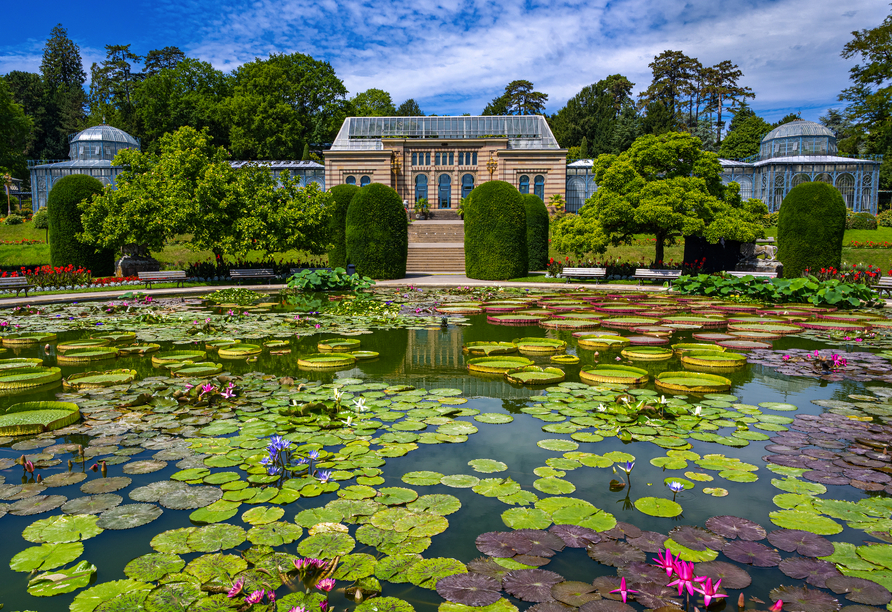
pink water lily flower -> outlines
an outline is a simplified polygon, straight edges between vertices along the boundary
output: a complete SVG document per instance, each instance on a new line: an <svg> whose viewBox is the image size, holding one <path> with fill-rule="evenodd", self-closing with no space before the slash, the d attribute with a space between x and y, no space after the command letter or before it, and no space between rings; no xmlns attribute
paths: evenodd
<svg viewBox="0 0 892 612"><path fill-rule="evenodd" d="M726 593L725 595L717 592L720 586L721 580L720 578L713 586L711 579L707 578L705 582L701 586L701 588L696 588L695 590L704 596L704 606L708 608L710 605L713 599L718 599L727 597Z"/></svg>
<svg viewBox="0 0 892 612"><path fill-rule="evenodd" d="M265 595L265 591L261 589L261 590L253 592L245 597L245 603L253 604L260 603L263 599Z"/></svg>
<svg viewBox="0 0 892 612"><path fill-rule="evenodd" d="M686 588L689 595L693 595L695 583L701 583L708 579L705 577L694 577L694 567L693 563L687 563L683 561L677 561L675 565L675 572L677 576L676 580L670 582L667 586L678 586L679 597L683 593Z"/></svg>
<svg viewBox="0 0 892 612"><path fill-rule="evenodd" d="M663 569L666 571L667 577L671 577L675 570L675 566L678 559L674 557L669 548L666 548L665 552L659 553L654 561L655 561L654 565Z"/></svg>
<svg viewBox="0 0 892 612"><path fill-rule="evenodd" d="M627 595L631 593L636 593L639 591L628 589L626 585L626 580L624 576L621 580L621 584L619 589L612 590L611 593L615 593L619 592L621 595L623 603L626 603L627 599Z"/></svg>
<svg viewBox="0 0 892 612"><path fill-rule="evenodd" d="M781 612L783 605L783 600L777 600L774 605L770 608L770 612Z"/></svg>
<svg viewBox="0 0 892 612"><path fill-rule="evenodd" d="M316 588L325 592L329 592L335 587L336 581L330 578L320 580L315 586Z"/></svg>
<svg viewBox="0 0 892 612"><path fill-rule="evenodd" d="M244 579L240 579L234 582L227 594L227 597L231 599L234 598L240 594L244 586Z"/></svg>
<svg viewBox="0 0 892 612"><path fill-rule="evenodd" d="M201 391L200 396L203 396L204 394L211 393L216 390L216 386L215 386L210 383L208 383L202 386L201 387Z"/></svg>

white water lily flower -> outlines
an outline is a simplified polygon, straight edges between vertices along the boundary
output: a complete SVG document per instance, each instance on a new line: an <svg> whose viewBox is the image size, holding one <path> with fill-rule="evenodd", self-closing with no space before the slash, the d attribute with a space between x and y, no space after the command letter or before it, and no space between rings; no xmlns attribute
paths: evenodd
<svg viewBox="0 0 892 612"><path fill-rule="evenodd" d="M702 410L701 406L698 405L697 407L696 405L693 413L695 416L701 416Z"/></svg>
<svg viewBox="0 0 892 612"><path fill-rule="evenodd" d="M346 426L348 426L349 427L352 423L352 416L348 416L346 422Z"/></svg>
<svg viewBox="0 0 892 612"><path fill-rule="evenodd" d="M607 410L605 405L603 404L599 404L597 408L599 412L604 412Z"/></svg>
<svg viewBox="0 0 892 612"><path fill-rule="evenodd" d="M359 412L363 412L367 409L365 403L365 398L361 398L359 399L354 401L353 403L356 408Z"/></svg>
<svg viewBox="0 0 892 612"><path fill-rule="evenodd" d="M337 389L333 389L333 395L336 402L340 402L343 395L343 393Z"/></svg>

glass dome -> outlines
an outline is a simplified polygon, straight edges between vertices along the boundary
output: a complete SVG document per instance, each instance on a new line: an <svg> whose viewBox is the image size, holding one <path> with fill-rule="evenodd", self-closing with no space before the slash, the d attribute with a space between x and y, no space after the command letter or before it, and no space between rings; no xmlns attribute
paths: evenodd
<svg viewBox="0 0 892 612"><path fill-rule="evenodd" d="M77 160L84 161L95 161L100 160L111 161L119 151L132 148L139 149L140 145L138 140L120 129L104 124L85 129L69 138L69 158L73 161Z"/></svg>
<svg viewBox="0 0 892 612"><path fill-rule="evenodd" d="M760 155L761 160L780 157L834 155L838 153L836 138L832 130L820 124L809 121L795 121L779 126L772 130L761 140Z"/></svg>

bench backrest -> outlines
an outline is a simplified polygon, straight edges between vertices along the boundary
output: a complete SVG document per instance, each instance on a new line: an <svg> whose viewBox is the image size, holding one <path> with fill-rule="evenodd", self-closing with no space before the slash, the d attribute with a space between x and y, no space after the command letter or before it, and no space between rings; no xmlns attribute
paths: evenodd
<svg viewBox="0 0 892 612"><path fill-rule="evenodd" d="M606 268L564 268L562 272L564 274L583 274L602 275L606 275Z"/></svg>
<svg viewBox="0 0 892 612"><path fill-rule="evenodd" d="M28 281L26 277L22 276L16 277L0 277L0 286L24 286L28 285Z"/></svg>
<svg viewBox="0 0 892 612"><path fill-rule="evenodd" d="M879 286L892 286L892 276L885 276L880 279L877 284Z"/></svg>
<svg viewBox="0 0 892 612"><path fill-rule="evenodd" d="M263 275L273 275L273 269L230 269L230 276L240 276Z"/></svg>
<svg viewBox="0 0 892 612"><path fill-rule="evenodd" d="M185 271L138 271L138 277L142 279L169 278L185 278L186 275Z"/></svg>
<svg viewBox="0 0 892 612"><path fill-rule="evenodd" d="M681 276L681 270L655 269L636 269L635 276L649 276L670 277Z"/></svg>
<svg viewBox="0 0 892 612"><path fill-rule="evenodd" d="M728 271L723 272L730 276L741 278L750 275L754 277L759 277L776 278L778 273L774 272L750 272Z"/></svg>

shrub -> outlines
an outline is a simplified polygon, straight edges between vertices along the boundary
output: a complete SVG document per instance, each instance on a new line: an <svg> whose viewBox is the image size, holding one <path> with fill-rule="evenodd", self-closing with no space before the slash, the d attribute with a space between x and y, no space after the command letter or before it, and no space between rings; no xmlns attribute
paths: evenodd
<svg viewBox="0 0 892 612"><path fill-rule="evenodd" d="M511 184L501 181L488 181L475 188L471 193L466 204L464 237L466 274L469 278L485 280L502 280L525 276L529 270L528 263L526 212L521 194Z"/></svg>
<svg viewBox="0 0 892 612"><path fill-rule="evenodd" d="M5 218L5 223L8 225L15 225L22 224L24 220L22 216L15 214L11 214Z"/></svg>
<svg viewBox="0 0 892 612"><path fill-rule="evenodd" d="M867 212L859 212L847 217L846 224L846 229L865 230L876 230L878 223L876 217Z"/></svg>
<svg viewBox="0 0 892 612"><path fill-rule="evenodd" d="M522 196L525 210L527 233L526 231L528 254L528 269L533 270L542 270L547 266L548 262L549 216L548 211L543 201L536 194L527 194Z"/></svg>
<svg viewBox="0 0 892 612"><path fill-rule="evenodd" d="M780 278L770 279L766 282L754 282L749 278L725 277L717 275L698 274L698 275L683 276L674 282L674 291L684 294L705 295L718 299L745 298L765 303L810 303L818 306L829 305L839 308L868 307L874 302L876 295L871 289L868 283L857 279L853 282L844 282L836 278L821 280L813 276L794 278Z"/></svg>
<svg viewBox="0 0 892 612"><path fill-rule="evenodd" d="M49 220L48 213L46 207L39 209L38 213L33 216L34 229L49 229Z"/></svg>
<svg viewBox="0 0 892 612"><path fill-rule="evenodd" d="M333 210L329 225L330 231L330 240L334 245L328 253L329 263L332 267L346 267L347 263L346 234L346 224L347 214L350 202L360 189L355 185L344 184L335 186L330 189L334 201Z"/></svg>
<svg viewBox="0 0 892 612"><path fill-rule="evenodd" d="M374 285L374 281L370 278L357 275L348 275L344 268L337 267L332 270L303 270L299 273L292 276L287 283L287 288L303 292L362 289L366 289Z"/></svg>
<svg viewBox="0 0 892 612"><path fill-rule="evenodd" d="M806 268L816 270L821 268L840 267L846 219L846 208L842 197L838 190L830 185L818 182L807 182L795 186L783 200L779 213L778 228L778 249L777 258L784 266L783 273L786 278L800 277Z"/></svg>
<svg viewBox="0 0 892 612"><path fill-rule="evenodd" d="M876 220L879 226L886 227L892 227L892 209L888 209L881 212L876 216Z"/></svg>
<svg viewBox="0 0 892 612"><path fill-rule="evenodd" d="M779 212L772 212L763 216L763 220L762 223L764 227L768 228L777 226Z"/></svg>
<svg viewBox="0 0 892 612"><path fill-rule="evenodd" d="M49 231L54 235L49 246L52 266L65 266L72 264L77 267L83 267L97 276L108 276L114 274L114 250L98 249L94 245L81 243L75 236L84 230L81 221L81 212L78 205L82 202L103 191L102 182L90 176L75 174L63 177L56 182L49 194L47 204L49 219Z"/></svg>
<svg viewBox="0 0 892 612"><path fill-rule="evenodd" d="M408 249L408 221L401 199L395 190L382 184L373 183L359 189L349 205L346 222L346 243L348 260L355 265L358 274L378 279L405 278Z"/></svg>
<svg viewBox="0 0 892 612"><path fill-rule="evenodd" d="M8 202L6 202L7 206L7 212L10 214L16 211L20 211L20 203L19 199L15 196L10 196ZM6 199L2 197L2 190L0 190L0 198Z"/></svg>

